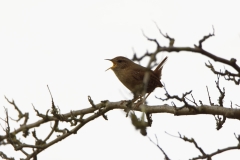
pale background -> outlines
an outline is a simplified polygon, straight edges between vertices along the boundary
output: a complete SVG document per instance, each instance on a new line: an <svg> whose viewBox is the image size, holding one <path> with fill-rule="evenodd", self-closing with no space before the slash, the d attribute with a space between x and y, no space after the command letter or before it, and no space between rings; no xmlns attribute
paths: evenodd
<svg viewBox="0 0 240 160"><path fill-rule="evenodd" d="M203 1L171 0L166 1L160 0L121 0L55 1L0 1L0 71L1 75L0 84L0 116L5 118L3 105L8 108L12 117L17 117L16 113L4 98L4 94L10 99L14 99L23 112L30 112L30 123L38 119L32 107L31 102L40 112L45 113L51 106L51 99L46 85L49 85L56 105L61 109L61 113L82 109L90 106L86 96L91 96L96 104L103 100L116 101L133 98L131 94L118 80L112 71L105 72L112 64L104 59L122 55L132 59L133 47L140 57L146 50L153 51L156 45L147 41L142 34L141 29L151 38L157 38L162 45L167 45L168 41L161 37L154 23L155 21L163 32L168 34L176 40L175 46L194 46L203 36L212 32L212 25L214 25L216 36L206 41L202 47L219 56L229 59L233 57L240 60L240 14L239 1ZM121 110L115 110L107 113L109 121L105 121L102 117L88 124L77 133L42 152L38 157L40 160L51 159L63 160L68 159L103 159L107 160L138 159L149 159L154 160L163 159L163 154L149 140L134 129L129 120ZM184 116L178 117L168 114L153 114L153 126L148 129L148 134L155 142L154 133L158 136L159 143L171 159L188 159L201 153L191 144L165 134L165 131L174 135L179 132L189 138L193 137L207 154L224 147L236 145L237 141L233 133L240 134L239 120L227 120L223 127L220 131L216 131L214 116ZM196 100L202 100L205 104L209 104L206 89L206 84L210 91L212 100L216 103L219 95L214 82L217 78L204 65L209 59L198 54L190 53L163 53L158 55L159 61L166 56L170 56L164 68L162 80L165 84L170 94L181 94L192 89ZM226 82L221 78L220 83L221 87L225 86L226 92L225 106L229 108L230 100L235 104L240 104L239 97L239 86L235 86L232 82ZM215 160L240 159L240 151L229 151L213 158ZM164 97L164 89L156 89L149 99L150 104L163 104L171 102L163 102L154 98L154 95ZM18 158L22 156L11 147L1 146L0 150ZM39 138L44 138L50 129L49 123L36 131ZM219 69L224 69L224 65L212 62ZM22 136L20 140L31 143L33 139L26 140ZM141 64L146 66L147 58ZM1 128L0 135L4 134Z"/></svg>

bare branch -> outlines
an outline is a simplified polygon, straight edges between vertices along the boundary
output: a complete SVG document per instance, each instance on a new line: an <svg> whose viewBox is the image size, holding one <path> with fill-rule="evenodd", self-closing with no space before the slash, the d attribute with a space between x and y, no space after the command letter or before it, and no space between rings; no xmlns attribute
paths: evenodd
<svg viewBox="0 0 240 160"><path fill-rule="evenodd" d="M220 70L220 72L215 70L214 66L212 65L210 61L209 62L208 60L209 64L205 63L206 67L208 67L214 74L223 76L225 79L225 80L232 81L237 85L239 85L240 83L240 72L237 73L237 74L229 72L229 71L225 69L225 72L221 72ZM229 60L231 61L234 59ZM234 61L236 61L235 59Z"/></svg>
<svg viewBox="0 0 240 160"><path fill-rule="evenodd" d="M170 159L166 153L164 151L159 145L157 136L155 134L155 136L157 143L153 142L151 138L149 137L148 137L151 142L160 149L160 151L164 154L165 158L165 160L170 160Z"/></svg>
<svg viewBox="0 0 240 160"><path fill-rule="evenodd" d="M214 26L212 26L213 32L208 34L209 35L204 36L200 41L199 39L199 45L197 46L195 45L196 48L202 48L202 43L204 42L209 38L215 35L215 31Z"/></svg>
<svg viewBox="0 0 240 160"><path fill-rule="evenodd" d="M209 99L209 102L211 106L212 106L215 104L211 102L211 98L209 92L208 87L206 86Z"/></svg>
<svg viewBox="0 0 240 160"><path fill-rule="evenodd" d="M194 104L196 105L194 106L198 106L198 105L195 100L193 96L193 94L191 94L192 100L188 99L190 98L185 97L185 99L186 99L193 103Z"/></svg>
<svg viewBox="0 0 240 160"><path fill-rule="evenodd" d="M23 114L19 108L17 106L14 101L15 100L10 101L5 95L5 100L6 98L7 102L14 106L15 110L17 110L18 114L18 118L19 119L15 120L11 118L13 120L17 122L18 122L23 118L25 118L23 124L21 125L25 125L27 122L29 118L29 113L25 113Z"/></svg>
<svg viewBox="0 0 240 160"><path fill-rule="evenodd" d="M174 137L179 138L187 142L192 143L194 144L195 148L197 148L202 155L200 157L200 155L197 157L192 158L191 160L206 159L211 160L213 156L214 156L223 152L230 150L236 149L240 149L240 145L233 146L231 147L227 147L222 149L218 149L218 150L214 152L209 154L205 153L201 147L199 147L199 146L195 140L196 139L192 138L190 139L185 136L183 136L179 133L178 132L179 136L180 137L174 136L169 134L169 135ZM235 135L236 139L237 137L238 142L240 142L240 138Z"/></svg>
<svg viewBox="0 0 240 160"><path fill-rule="evenodd" d="M184 93L183 93L182 97L180 97L176 95L171 96L168 92L165 86L165 84L163 87L165 91L165 94L166 98L157 97L155 96L156 98L162 100L162 101L166 101L171 99L175 99L179 101L184 103L185 104L181 107L175 108L176 109L176 113L177 115L177 111L178 111L186 107L187 108L191 111L195 112L199 112L198 111L195 106L191 105L188 103L187 103L186 99L189 100L189 99L185 97L193 92L191 91Z"/></svg>
<svg viewBox="0 0 240 160"><path fill-rule="evenodd" d="M225 96L225 90L224 86L222 91L220 88L219 83L219 79L220 75L217 76L218 80L216 82L215 80L216 86L218 89L220 93L219 100L218 98L219 105L223 107L223 100Z"/></svg>
<svg viewBox="0 0 240 160"><path fill-rule="evenodd" d="M146 36L144 32L143 31L142 29L142 33L145 38L147 38L147 40L154 42L156 42L154 43L158 46L156 47L159 48L161 47L157 40L156 39L152 39Z"/></svg>
<svg viewBox="0 0 240 160"><path fill-rule="evenodd" d="M194 145L202 154L202 155L206 156L206 154L201 147L199 147L196 141L192 138L190 139L185 136L181 137L183 136L179 133L177 134L179 134L179 138L183 140L194 144Z"/></svg>
<svg viewBox="0 0 240 160"><path fill-rule="evenodd" d="M221 129L226 120L226 118L227 117L223 116L222 117L218 115L214 115L216 122L216 128L217 130Z"/></svg>
<svg viewBox="0 0 240 160"><path fill-rule="evenodd" d="M0 151L0 157L6 160L14 160L14 158L12 157L8 157L7 155Z"/></svg>
<svg viewBox="0 0 240 160"><path fill-rule="evenodd" d="M182 96L170 95L164 85L165 93L166 98L157 98L164 101L169 100L176 100L183 103L183 105L179 107L172 101L172 107L166 104L164 105L151 106L143 104L138 108L132 108L132 102L126 101L114 102L110 102L106 100L98 104L94 103L90 96L87 97L91 106L87 108L63 114L60 114L60 109L55 106L52 94L48 86L47 85L51 98L51 109L47 110L45 114L40 113L33 105L33 107L39 119L35 122L28 124L28 113L23 114L14 101L10 101L5 97L9 104L13 105L18 114L17 122L23 118L25 118L24 123L14 130L11 130L9 122L10 118L7 109L5 108L6 119L0 118L5 123L6 127L2 127L6 135L0 135L0 139L1 145L12 145L16 151L22 152L26 157L26 159L36 159L38 154L49 147L73 134L75 134L84 126L88 123L102 116L106 121L108 116L104 115L111 110L118 109L129 112L131 108L131 120L136 129L139 129L143 135L147 135L146 128L152 126L152 114L157 113L168 113L180 116L183 115L197 115L201 114L210 115L214 115L217 125L217 129L221 129L227 118L240 120L240 108L232 108L232 101L229 107L223 106L225 94L225 88L221 89L219 85L219 77L222 76L227 80L233 81L236 85L240 84L240 68L236 63L236 59L232 58L230 60L219 57L203 49L202 46L205 41L214 35L215 31L213 27L213 32L205 36L199 40L199 44L193 48L191 47L174 47L175 39L166 34L164 35L157 25L156 23L155 23L161 35L169 40L169 47L161 46L157 40L148 37L143 33L144 36L150 41L156 43L156 49L153 53L146 52L143 56L137 57L135 52L132 60L139 61L146 57L151 58L148 64L148 68L151 68L152 62L156 62L158 54L169 52L188 52L197 53L208 57L215 61L228 65L235 69L236 73L232 73L225 69L225 72L217 72L210 62L206 66L211 69L213 73L218 75L218 80L215 82L220 94L218 101L219 105L212 103L209 91L207 86L207 91L210 105L204 105L200 99L199 101L200 105L198 106L193 96L191 91L182 94ZM179 138L191 143L197 148L202 155L192 159L199 159L206 158L211 159L214 155L233 149L240 149L240 136L235 136L238 141L238 145L217 150L217 151L210 154L206 154L193 138L182 137L179 133ZM38 138L35 129L46 123L50 123L54 121L54 126L49 128L49 134L42 140ZM18 134L23 133L23 136L27 136L32 128L32 135L35 139L35 144L25 144L18 139ZM149 138L151 142L155 144L161 151L165 155L165 159L169 159L167 155L159 145L157 137L156 138L157 143L155 143ZM72 128L59 128L59 123L63 122L67 124ZM143 113L139 119L134 113L135 110ZM0 152L1 158L10 159L5 153ZM32 153L28 153L24 150L27 148L32 148ZM55 132L59 135L56 138L50 139ZM146 113L147 123L145 120L145 115ZM187 97L191 94L191 98ZM237 103L236 106L240 107Z"/></svg>
<svg viewBox="0 0 240 160"><path fill-rule="evenodd" d="M204 159L208 158L209 160L214 156L221 153L231 150L238 149L240 149L239 146L234 146L230 147L227 147L222 149L218 149L218 150L210 154L208 154L200 156L193 158L191 159L193 160Z"/></svg>
<svg viewBox="0 0 240 160"><path fill-rule="evenodd" d="M170 37L167 33L164 35L161 30L158 26L156 22L154 22L159 31L161 35L169 40L169 47L173 47L175 40L175 39Z"/></svg>

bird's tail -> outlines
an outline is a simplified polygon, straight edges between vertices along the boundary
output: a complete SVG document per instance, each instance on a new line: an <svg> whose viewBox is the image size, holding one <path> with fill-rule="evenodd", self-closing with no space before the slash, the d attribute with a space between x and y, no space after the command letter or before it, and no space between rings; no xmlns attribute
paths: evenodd
<svg viewBox="0 0 240 160"><path fill-rule="evenodd" d="M162 68L168 57L165 57L162 61L156 68L154 71L155 75L156 75L160 78L161 78L161 74Z"/></svg>

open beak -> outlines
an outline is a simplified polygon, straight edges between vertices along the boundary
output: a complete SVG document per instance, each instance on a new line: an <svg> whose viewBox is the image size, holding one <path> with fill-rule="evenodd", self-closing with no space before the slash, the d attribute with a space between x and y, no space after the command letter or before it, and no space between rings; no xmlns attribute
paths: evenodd
<svg viewBox="0 0 240 160"><path fill-rule="evenodd" d="M109 71L107 70L112 69L116 67L116 63L113 62L112 59L106 59L104 60L108 60L112 62L113 64L114 65L106 70L107 71Z"/></svg>

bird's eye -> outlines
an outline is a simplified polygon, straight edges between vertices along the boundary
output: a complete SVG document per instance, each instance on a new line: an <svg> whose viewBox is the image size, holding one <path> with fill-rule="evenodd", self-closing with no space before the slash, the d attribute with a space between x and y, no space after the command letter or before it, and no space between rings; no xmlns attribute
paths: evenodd
<svg viewBox="0 0 240 160"><path fill-rule="evenodd" d="M121 63L123 61L121 60L117 60L118 63Z"/></svg>

